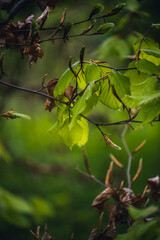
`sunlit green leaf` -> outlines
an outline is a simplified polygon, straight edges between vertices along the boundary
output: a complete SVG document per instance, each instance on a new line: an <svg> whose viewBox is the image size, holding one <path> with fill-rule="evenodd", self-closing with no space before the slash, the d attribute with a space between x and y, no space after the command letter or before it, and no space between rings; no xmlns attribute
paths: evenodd
<svg viewBox="0 0 160 240"><path fill-rule="evenodd" d="M86 106L86 102L92 95L93 88L95 83L94 82L93 80L92 82L90 82L83 94L79 99L75 105L72 110L72 119L70 124L69 127L72 128L77 118L78 114L82 113L85 110Z"/></svg>
<svg viewBox="0 0 160 240"><path fill-rule="evenodd" d="M146 54L151 55L155 57L160 58L160 51L155 50L151 49L142 49L140 50L146 53Z"/></svg>
<svg viewBox="0 0 160 240"><path fill-rule="evenodd" d="M108 81L109 80L105 80L101 83L101 87L102 91L101 89L100 99L102 103L112 109L119 109L122 105L113 94L112 91L112 89Z"/></svg>
<svg viewBox="0 0 160 240"><path fill-rule="evenodd" d="M101 78L102 77L102 73L100 69L95 63L91 63L90 65L89 63L85 70L85 77L86 83L89 83L94 80L95 81Z"/></svg>
<svg viewBox="0 0 160 240"><path fill-rule="evenodd" d="M64 94L65 90L70 84L74 79L75 77L72 71L68 68L62 75L59 80L54 90L54 97L57 97ZM78 68L79 62L76 62L76 63L72 65L73 70L76 70L77 66Z"/></svg>
<svg viewBox="0 0 160 240"><path fill-rule="evenodd" d="M87 142L88 138L89 129L88 126L88 122L83 118L79 118L81 119L77 120L72 128L68 125L70 125L70 123L69 119L66 120L63 126L59 131L59 134L62 138L65 144L71 149L75 144L79 146L80 147L84 145Z"/></svg>
<svg viewBox="0 0 160 240"><path fill-rule="evenodd" d="M125 76L119 72L118 71L114 71L109 74L109 80L110 78L111 85L113 85L119 97L122 98L126 96L124 95L130 95L130 85L129 78Z"/></svg>
<svg viewBox="0 0 160 240"><path fill-rule="evenodd" d="M141 49L146 49L144 50L148 49L151 50L160 51L159 44L154 41L153 39L149 38L144 38L146 39L142 42L141 47ZM158 66L159 64L160 66L160 58L158 58L153 55L148 55L150 54L143 52L145 51L141 51L139 57L141 59L145 59L153 63ZM135 51L136 53L139 49L140 44L141 40L141 37L136 43L134 46Z"/></svg>
<svg viewBox="0 0 160 240"><path fill-rule="evenodd" d="M131 84L132 85L136 85L142 83L148 78L148 74L142 73L144 72L140 72L136 69L132 69L134 70L127 70L124 75L128 77ZM130 63L128 67L131 68L136 68L136 61L134 61Z"/></svg>
<svg viewBox="0 0 160 240"><path fill-rule="evenodd" d="M156 77L152 76L153 77L148 77L145 81L135 85L131 85L131 95L134 96L142 96L149 95L147 94L154 92L152 91L156 90L157 84L158 81Z"/></svg>
<svg viewBox="0 0 160 240"><path fill-rule="evenodd" d="M144 59L145 60L140 60L135 64L138 70L141 72L148 74L154 74L159 75L160 73L160 67L157 66L151 62Z"/></svg>

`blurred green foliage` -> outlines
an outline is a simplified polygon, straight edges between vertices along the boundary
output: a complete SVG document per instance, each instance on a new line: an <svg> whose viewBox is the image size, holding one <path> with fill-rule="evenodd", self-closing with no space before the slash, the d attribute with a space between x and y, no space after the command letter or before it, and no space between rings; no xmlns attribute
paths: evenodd
<svg viewBox="0 0 160 240"><path fill-rule="evenodd" d="M43 230L45 222L48 224L49 232L56 238L70 238L71 232L75 233L76 239L87 239L92 228L99 225L99 215L90 207L93 200L104 188L86 178L75 170L77 166L85 171L82 150L75 146L71 152L63 143L61 139L55 135L51 136L47 131L56 121L55 113L44 112L44 98L2 87L0 108L2 113L11 109L31 115L32 121L26 121L22 119L12 120L0 119L0 174L1 178L0 199L0 238L4 240L13 239L19 240L25 238L32 239L28 231L29 227L35 230L38 224ZM107 59L114 66L124 66L129 60L125 57L134 53L131 45L140 35L144 33L150 24L157 21L159 14L160 2L146 0L142 1L128 0L124 12L111 18L117 28L101 37L75 39L68 42L59 41L52 43L43 43L43 49L46 55L29 69L27 58L21 60L20 54L14 50L4 50L4 69L13 83L34 89L39 88L44 74L48 73L47 80L60 76L68 68L67 64L70 54L76 62L80 50L84 44L86 48L85 59L96 58ZM159 137L160 127L157 122L153 126L149 125L136 127L136 131L129 130L125 137L131 152L146 138L147 142L143 149L133 158L131 176L135 175L140 157L143 157L143 165L142 172L138 179L133 185L133 190L137 194L143 191L147 179L160 173L159 160ZM86 148L92 173L103 182L110 163L109 154L112 152L123 165L127 167L127 155L123 148L120 137L123 127L117 126L103 128L104 132L111 134L111 138L122 148L121 153L107 146L96 129L90 126L91 130ZM78 2L74 1L61 1L50 15L46 25L51 26L59 21L64 8L68 9L67 21L75 21L84 19L88 16L94 4L99 3L95 0ZM99 104L90 117L98 121L115 121L125 119L126 115L122 112L116 112ZM33 11L37 17L40 11L34 5L34 8L26 8L16 18L23 20ZM114 166L114 183L117 187L124 178L124 172ZM105 11L109 11L118 1L104 1L98 1L105 6ZM107 224L107 215L105 211L105 224ZM81 31L81 26L76 30ZM153 230L157 226L153 224Z"/></svg>

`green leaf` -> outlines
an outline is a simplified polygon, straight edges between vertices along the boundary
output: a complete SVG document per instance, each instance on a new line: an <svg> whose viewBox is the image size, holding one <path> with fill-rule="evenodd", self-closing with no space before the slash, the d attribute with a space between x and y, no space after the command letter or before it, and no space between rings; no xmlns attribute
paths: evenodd
<svg viewBox="0 0 160 240"><path fill-rule="evenodd" d="M148 78L148 74L142 73L144 72L140 72L136 69L132 69L134 70L127 70L124 75L128 77L131 84L132 85L136 85L142 83ZM129 68L136 68L136 61L134 61L130 63L128 67Z"/></svg>
<svg viewBox="0 0 160 240"><path fill-rule="evenodd" d="M145 49L160 51L159 44L154 41L153 39L149 38L144 38L146 39L142 42L141 49L144 49L147 50ZM139 57L141 59L145 59L153 63L158 66L159 64L160 66L160 59L152 55L150 55L146 53L143 51L141 51ZM136 53L139 49L140 44L141 40L141 37L136 43L134 46L135 52Z"/></svg>
<svg viewBox="0 0 160 240"><path fill-rule="evenodd" d="M146 53L146 54L151 55L155 57L160 58L160 51L155 50L151 49L142 49L140 50Z"/></svg>
<svg viewBox="0 0 160 240"><path fill-rule="evenodd" d="M143 96L147 95L151 93L155 90L156 90L157 84L158 81L156 77L152 76L153 77L148 77L145 81L135 85L131 85L131 95L134 96Z"/></svg>
<svg viewBox="0 0 160 240"><path fill-rule="evenodd" d="M65 90L75 78L75 77L72 71L68 68L62 75L59 80L54 90L54 97L58 98L56 97L63 95L65 91ZM73 70L76 70L79 64L79 62L77 62L72 65Z"/></svg>
<svg viewBox="0 0 160 240"><path fill-rule="evenodd" d="M70 125L69 124L70 129L73 128L73 124L74 125L79 114L83 112L85 110L86 106L86 101L92 96L93 88L95 84L93 80L92 82L89 83L88 86L81 97L79 99L75 105L72 110L72 119Z"/></svg>
<svg viewBox="0 0 160 240"><path fill-rule="evenodd" d="M104 7L103 5L98 3L99 4L97 4L92 8L89 18L90 19L95 15L96 15L102 11L103 11Z"/></svg>
<svg viewBox="0 0 160 240"><path fill-rule="evenodd" d="M109 80L110 78L111 85L113 85L119 97L122 98L126 96L124 95L130 95L130 85L129 78L125 76L119 72L118 71L114 71L109 74Z"/></svg>
<svg viewBox="0 0 160 240"><path fill-rule="evenodd" d="M140 60L134 64L136 65L136 66L139 71L147 74L154 74L159 75L160 73L160 67L157 66L151 62L144 59L145 60Z"/></svg>
<svg viewBox="0 0 160 240"><path fill-rule="evenodd" d="M130 108L137 108L142 100L143 100L143 97L139 96L130 96L126 95L123 99L123 101L126 106Z"/></svg>
<svg viewBox="0 0 160 240"><path fill-rule="evenodd" d="M101 89L100 100L103 104L112 109L119 109L122 105L117 99L114 95L113 95L111 86L109 84L108 80L104 80L101 84Z"/></svg>
<svg viewBox="0 0 160 240"><path fill-rule="evenodd" d="M62 138L65 144L71 149L75 144L79 146L80 147L84 145L87 142L88 138L89 131L87 119L86 121L84 118L79 118L81 119L77 120L72 128L69 127L70 123L69 119L66 120L63 126L59 131L59 134Z"/></svg>
<svg viewBox="0 0 160 240"><path fill-rule="evenodd" d="M147 103L148 104L143 104L141 107L140 113L140 117L142 117L143 123L151 122L154 119L159 116L160 112L160 95L159 98L156 99L151 102ZM143 102L146 100L141 101Z"/></svg>
<svg viewBox="0 0 160 240"><path fill-rule="evenodd" d="M140 218L144 218L149 216L154 213L158 210L158 207L154 206L151 206L147 208L143 209L138 209L132 206L131 205L128 209L130 216L135 220Z"/></svg>
<svg viewBox="0 0 160 240"><path fill-rule="evenodd" d="M104 34L105 33L113 29L115 25L112 23L103 23L105 24L101 24L96 33Z"/></svg>
<svg viewBox="0 0 160 240"><path fill-rule="evenodd" d="M111 11L111 14L118 14L123 8L126 4L127 3L121 3L117 4Z"/></svg>
<svg viewBox="0 0 160 240"><path fill-rule="evenodd" d="M96 65L98 64L92 63L90 64L86 67L85 71L84 75L85 73L85 80L87 84L94 80L95 81L101 78L102 76L102 74L101 69Z"/></svg>

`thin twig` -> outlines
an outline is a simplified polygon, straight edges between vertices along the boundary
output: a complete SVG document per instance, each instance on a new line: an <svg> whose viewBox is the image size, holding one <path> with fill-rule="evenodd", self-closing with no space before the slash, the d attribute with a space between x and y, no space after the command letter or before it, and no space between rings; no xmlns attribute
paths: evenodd
<svg viewBox="0 0 160 240"><path fill-rule="evenodd" d="M0 79L0 84L8 86L14 88L18 90L23 91L34 94L37 94L45 97L46 99L46 97L58 102L62 103L66 105L68 105L68 103L61 100L48 95L44 93L39 91L40 90L34 90L25 88L15 85L11 84L7 82L5 82L1 80Z"/></svg>
<svg viewBox="0 0 160 240"><path fill-rule="evenodd" d="M96 182L100 185L106 188L108 186L94 176L87 173L83 171L77 167L77 168L74 169L86 177L90 179L95 181Z"/></svg>
<svg viewBox="0 0 160 240"><path fill-rule="evenodd" d="M121 137L123 145L128 155L128 163L126 175L127 175L128 188L131 188L131 179L130 172L132 159L132 155L125 140L125 135L127 131L128 127L129 126L125 125L121 134Z"/></svg>

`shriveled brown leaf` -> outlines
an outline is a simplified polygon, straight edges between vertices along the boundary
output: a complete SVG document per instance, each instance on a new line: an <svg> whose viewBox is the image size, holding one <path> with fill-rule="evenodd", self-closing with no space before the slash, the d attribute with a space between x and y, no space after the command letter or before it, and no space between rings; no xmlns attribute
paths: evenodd
<svg viewBox="0 0 160 240"><path fill-rule="evenodd" d="M160 197L160 177L158 176L157 176L153 178L149 178L147 181L147 183L150 187L150 193L151 193L154 200L157 201L158 201L158 200Z"/></svg>
<svg viewBox="0 0 160 240"><path fill-rule="evenodd" d="M74 91L74 87L72 86L68 86L65 90L65 96L69 99L71 99Z"/></svg>
<svg viewBox="0 0 160 240"><path fill-rule="evenodd" d="M110 186L108 187L95 198L92 204L92 208L98 210L100 212L102 212L103 211L105 206L108 199L113 196L116 192L116 190L112 187Z"/></svg>
<svg viewBox="0 0 160 240"><path fill-rule="evenodd" d="M34 61L36 63L38 59L38 58L42 58L44 55L44 51L40 48L40 44L36 43L32 45L30 45L25 47L23 51L23 54L28 54L29 58L29 59L30 67Z"/></svg>
<svg viewBox="0 0 160 240"><path fill-rule="evenodd" d="M123 204L124 208L128 208L128 205L129 207L132 203L132 199L134 196L134 194L132 190L128 188L123 188L123 192L120 196L120 202Z"/></svg>
<svg viewBox="0 0 160 240"><path fill-rule="evenodd" d="M98 229L94 228L93 228L88 239L89 240L96 240L97 239L97 235Z"/></svg>
<svg viewBox="0 0 160 240"><path fill-rule="evenodd" d="M53 80L49 80L47 83L47 85L46 90L48 95L53 97L54 90L56 85L58 81L58 79L51 79ZM54 99L48 98L47 99L45 103L45 110L49 110L51 112L56 106Z"/></svg>
<svg viewBox="0 0 160 240"><path fill-rule="evenodd" d="M36 19L36 23L39 24L47 19L48 14L50 11L49 7L47 6L41 15Z"/></svg>
<svg viewBox="0 0 160 240"><path fill-rule="evenodd" d="M144 194L138 194L138 195L133 197L132 200L132 206L134 206L138 208L142 206L142 204L146 202L147 200L147 196L144 196Z"/></svg>

